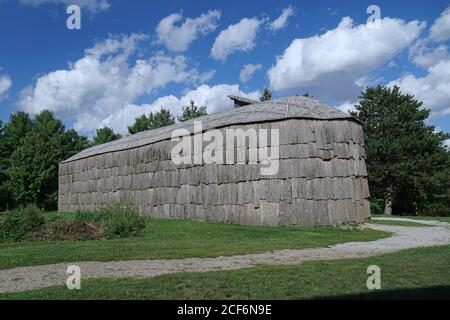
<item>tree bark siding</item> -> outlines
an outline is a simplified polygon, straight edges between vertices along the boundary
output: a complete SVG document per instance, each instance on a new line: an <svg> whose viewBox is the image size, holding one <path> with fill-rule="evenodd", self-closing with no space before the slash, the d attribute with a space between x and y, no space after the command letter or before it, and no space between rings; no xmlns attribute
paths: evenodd
<svg viewBox="0 0 450 320"><path fill-rule="evenodd" d="M142 213L157 218L177 218L250 225L325 226L338 226L343 224L364 222L370 215L369 193L364 148L364 135L360 123L345 114L314 101L299 97L292 97L287 99L234 109L225 114L205 116L210 121L204 121L204 134L217 129L226 136L226 129L239 129L245 132L250 129L279 129L280 160L278 173L270 176L261 175L261 163L244 162L231 164L193 164L175 165L171 159L171 152L174 145L169 134L175 127L164 128L147 132L84 151L60 164L59 210L64 212L79 210L94 210L108 203L119 201L135 204ZM237 147L227 146L224 138L222 149L224 154L235 155ZM186 122L183 127L193 134Z"/></svg>

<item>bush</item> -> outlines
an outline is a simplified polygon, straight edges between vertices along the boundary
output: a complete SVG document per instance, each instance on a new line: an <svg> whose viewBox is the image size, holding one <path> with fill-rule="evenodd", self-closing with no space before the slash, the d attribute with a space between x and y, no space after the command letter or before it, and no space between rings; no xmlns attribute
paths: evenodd
<svg viewBox="0 0 450 320"><path fill-rule="evenodd" d="M102 235L108 239L115 238L123 238L133 236L145 228L145 218L140 216L135 207L127 205L111 205L100 210L95 218L100 223Z"/></svg>
<svg viewBox="0 0 450 320"><path fill-rule="evenodd" d="M372 199L371 202L371 214L374 214L379 215L384 213L384 200L382 199Z"/></svg>
<svg viewBox="0 0 450 320"><path fill-rule="evenodd" d="M106 239L124 238L137 235L141 230L145 228L145 218L140 216L135 207L128 205L115 204L101 209L96 212L91 212L79 211L71 218L66 215L58 213L51 213L44 220L44 215L40 209L33 205L5 213L0 216L0 241L14 241L16 242L24 240L39 241L62 240L83 240Z"/></svg>
<svg viewBox="0 0 450 320"><path fill-rule="evenodd" d="M434 202L436 203L432 203L426 204L422 214L433 216L440 216L444 217L446 216L450 216L450 207L447 203L441 202Z"/></svg>
<svg viewBox="0 0 450 320"><path fill-rule="evenodd" d="M0 240L5 241L20 241L26 239L28 233L33 231L37 229L44 224L44 217L42 212L37 206L33 205L28 206L11 211L7 212L1 216L0 225Z"/></svg>

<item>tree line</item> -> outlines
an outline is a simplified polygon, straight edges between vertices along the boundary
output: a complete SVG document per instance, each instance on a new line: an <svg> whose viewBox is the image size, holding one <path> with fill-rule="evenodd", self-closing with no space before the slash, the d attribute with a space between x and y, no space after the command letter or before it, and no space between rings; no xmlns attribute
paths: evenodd
<svg viewBox="0 0 450 320"><path fill-rule="evenodd" d="M422 107L422 102L407 94L402 94L398 87L390 88L380 86L372 88L366 88L351 115L361 122L366 136L366 156L373 213L450 215L450 151L443 143L450 135L437 130L432 126L425 124L431 112ZM36 115L33 119L25 112L13 113L7 123L0 122L0 211L11 209L17 206L33 203L45 209L56 209L58 188L58 165L62 161L89 147L120 139L121 135L106 127L97 130L92 140L80 135L74 129L66 129L61 120L57 119L52 112L46 110ZM163 108L159 111L138 117L128 129L129 135L174 124L176 119L168 109ZM206 106L197 106L193 100L189 105L185 106L177 120L181 123L207 114ZM266 88L259 100L267 101L272 99L272 93ZM311 97L308 92L303 97Z"/></svg>
<svg viewBox="0 0 450 320"><path fill-rule="evenodd" d="M9 210L21 205L34 204L48 210L53 210L57 208L58 185L58 173L59 163L87 148L119 139L123 136L107 127L98 129L91 142L87 137L80 135L73 129L66 129L61 120L57 119L51 111L44 110L32 118L28 113L20 111L11 115L8 123L3 123L0 119L0 211ZM169 111L163 108L159 111L138 117L133 125L128 128L131 135L139 132L154 129L175 123L175 119ZM190 105L184 107L178 121L186 121L206 114L206 107L196 105L192 100Z"/></svg>

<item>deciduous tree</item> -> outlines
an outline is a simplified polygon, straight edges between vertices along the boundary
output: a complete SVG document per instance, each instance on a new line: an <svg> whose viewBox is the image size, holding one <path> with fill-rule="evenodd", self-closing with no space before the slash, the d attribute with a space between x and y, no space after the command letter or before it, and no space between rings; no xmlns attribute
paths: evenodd
<svg viewBox="0 0 450 320"><path fill-rule="evenodd" d="M24 112L18 112L11 115L9 121L2 126L0 137L0 202L0 210L4 210L11 209L14 205L14 200L11 189L11 180L9 175L9 171L11 167L11 157L14 151L21 146L26 135L31 131L33 124L28 114Z"/></svg>
<svg viewBox="0 0 450 320"><path fill-rule="evenodd" d="M11 167L9 171L11 190L17 200L20 204L34 203L41 207L48 208L54 208L57 202L58 180L58 171L59 163L89 146L88 141L86 137L79 136L75 130L70 130L66 131L61 121L55 118L53 114L49 111L43 111L35 117L32 128L26 135L21 144L13 153L11 157Z"/></svg>

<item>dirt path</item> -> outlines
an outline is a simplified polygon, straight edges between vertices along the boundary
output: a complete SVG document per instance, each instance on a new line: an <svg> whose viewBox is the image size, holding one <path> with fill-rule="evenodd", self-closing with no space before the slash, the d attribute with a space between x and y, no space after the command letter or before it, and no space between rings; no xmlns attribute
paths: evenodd
<svg viewBox="0 0 450 320"><path fill-rule="evenodd" d="M83 279L103 278L150 277L180 272L201 272L223 270L232 270L250 267L261 264L293 264L313 260L331 260L353 258L360 258L389 253L412 248L450 244L450 223L432 221L401 219L401 221L409 221L429 225L429 227L413 227L369 224L365 227L383 231L394 232L393 236L388 238L369 242L352 242L340 244L324 248L293 250L285 250L237 256L210 258L192 258L177 260L155 260L133 261L64 263L44 266L24 267L7 270L0 270L0 293L25 291L52 286L65 285L68 276L66 272L68 265L78 265L81 269ZM389 220L398 220L398 217Z"/></svg>

